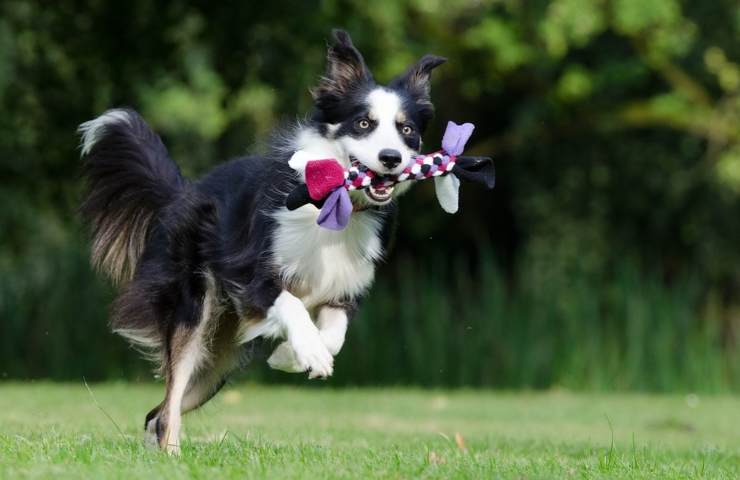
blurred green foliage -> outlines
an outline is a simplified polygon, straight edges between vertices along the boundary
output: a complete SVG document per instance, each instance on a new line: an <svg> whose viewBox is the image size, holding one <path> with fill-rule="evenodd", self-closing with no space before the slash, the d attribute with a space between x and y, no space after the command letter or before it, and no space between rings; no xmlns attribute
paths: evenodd
<svg viewBox="0 0 740 480"><path fill-rule="evenodd" d="M94 378L141 374L146 367L130 349L107 333L104 317L112 292L87 266L85 237L75 213L80 189L76 126L112 106L129 105L139 110L165 138L173 156L188 175L197 176L224 159L257 149L273 127L303 114L311 107L307 90L322 72L325 41L332 26L348 28L379 81L386 81L427 51L449 57L450 62L435 72L433 94L439 117L425 138L433 146L446 119L477 123L471 152L492 154L497 161L498 184L493 193L464 188L461 213L451 218L436 208L431 186L421 184L403 199L401 224L394 251L379 273L379 283L350 331L349 343L338 359L336 382L601 388L679 389L723 389L740 387L738 343L740 305L740 5L735 1L621 0L485 1L454 0L257 2L58 1L51 5L19 0L0 3L0 290L0 375L13 377ZM286 379L275 372L261 372L263 379Z"/></svg>

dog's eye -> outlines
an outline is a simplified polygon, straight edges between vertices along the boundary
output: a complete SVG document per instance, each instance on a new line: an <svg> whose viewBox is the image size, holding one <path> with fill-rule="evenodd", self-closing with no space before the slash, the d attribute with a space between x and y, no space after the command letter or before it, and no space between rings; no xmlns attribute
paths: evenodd
<svg viewBox="0 0 740 480"><path fill-rule="evenodd" d="M361 129L367 129L370 127L370 123L369 120L362 118L364 119L360 119L357 123L357 126Z"/></svg>
<svg viewBox="0 0 740 480"><path fill-rule="evenodd" d="M405 125L404 125L401 130L402 134L407 136L412 134L413 133L413 129L411 126Z"/></svg>

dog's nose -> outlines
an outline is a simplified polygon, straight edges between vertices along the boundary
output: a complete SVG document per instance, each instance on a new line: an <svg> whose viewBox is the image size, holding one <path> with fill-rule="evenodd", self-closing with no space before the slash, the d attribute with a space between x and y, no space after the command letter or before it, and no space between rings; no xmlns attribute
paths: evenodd
<svg viewBox="0 0 740 480"><path fill-rule="evenodd" d="M402 157L400 152L396 150L392 149L384 149L379 152L379 160L386 168L391 169L399 165L401 162Z"/></svg>

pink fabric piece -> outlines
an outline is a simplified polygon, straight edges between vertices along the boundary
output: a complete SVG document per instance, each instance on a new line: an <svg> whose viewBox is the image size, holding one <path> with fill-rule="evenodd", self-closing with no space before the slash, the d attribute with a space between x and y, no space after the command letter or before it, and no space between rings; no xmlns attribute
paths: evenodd
<svg viewBox="0 0 740 480"><path fill-rule="evenodd" d="M306 184L311 198L317 201L324 198L335 189L344 184L344 168L334 159L323 159L319 160L314 160L307 162L305 170Z"/></svg>

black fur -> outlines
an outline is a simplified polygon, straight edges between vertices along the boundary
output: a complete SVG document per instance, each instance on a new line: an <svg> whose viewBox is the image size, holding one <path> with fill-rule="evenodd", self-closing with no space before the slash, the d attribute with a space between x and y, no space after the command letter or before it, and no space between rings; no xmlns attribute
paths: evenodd
<svg viewBox="0 0 740 480"><path fill-rule="evenodd" d="M81 213L91 228L93 237L96 241L93 250L93 262L106 271L117 281L124 281L132 276L135 266L135 257L139 254L151 220L159 213L186 184L177 166L170 158L162 141L133 110L123 109L119 113L128 117L128 122L110 122L101 127L93 149L86 155L82 173L87 178L88 192L80 208Z"/></svg>

